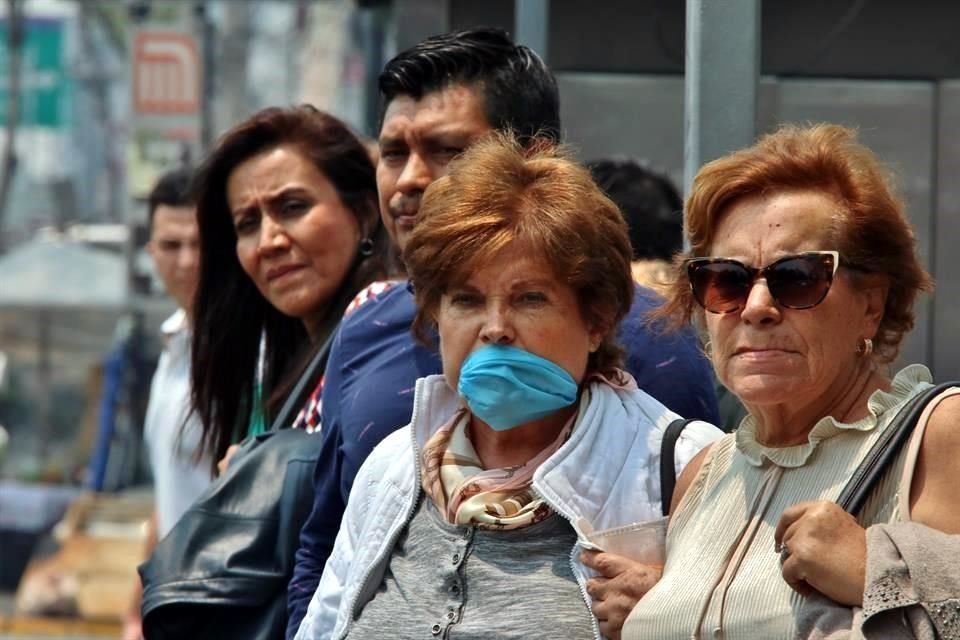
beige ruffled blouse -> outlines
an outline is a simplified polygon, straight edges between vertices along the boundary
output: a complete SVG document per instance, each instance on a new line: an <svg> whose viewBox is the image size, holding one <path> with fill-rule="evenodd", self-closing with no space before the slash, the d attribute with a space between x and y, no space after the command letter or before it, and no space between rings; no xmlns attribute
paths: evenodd
<svg viewBox="0 0 960 640"><path fill-rule="evenodd" d="M747 415L737 432L726 436L715 444L672 519L667 541L667 559L662 579L636 606L624 626L622 637L626 640L711 638L733 640L794 640L797 632L796 621L805 599L789 588L780 575L779 557L775 550L774 533L781 514L787 507L806 500L835 500L868 450L906 401L932 384L930 372L922 365L910 365L896 374L889 391L876 390L868 400L868 416L848 424L827 416L816 423L805 444L781 448L766 447L757 441L755 419ZM862 521L864 525L898 520L896 494L903 462L902 458L887 474L865 506Z"/></svg>

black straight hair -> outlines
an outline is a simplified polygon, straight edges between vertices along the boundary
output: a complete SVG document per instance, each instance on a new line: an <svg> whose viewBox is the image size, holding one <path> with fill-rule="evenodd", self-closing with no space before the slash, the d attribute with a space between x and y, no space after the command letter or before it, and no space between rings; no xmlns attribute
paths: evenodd
<svg viewBox="0 0 960 640"><path fill-rule="evenodd" d="M197 458L209 455L213 466L246 432L257 396L256 384L262 340L264 349L260 397L265 398L265 420L270 423L312 357L339 320L347 304L366 284L389 276L390 245L379 216L374 166L364 145L340 120L307 105L293 108L267 108L226 132L199 170L195 185L201 252L199 281L195 299L191 373L193 408L202 420L203 434ZM227 199L227 182L238 165L255 155L285 145L294 147L332 183L344 205L356 218L363 237L372 243L371 256L358 250L345 280L326 306L323 333L311 342L301 321L281 313L265 299L242 268L236 254L237 239Z"/></svg>
<svg viewBox="0 0 960 640"><path fill-rule="evenodd" d="M157 208L162 205L173 207L191 207L194 203L192 188L194 173L189 167L181 167L163 174L158 180L148 195L147 200L148 229L152 231L153 221Z"/></svg>
<svg viewBox="0 0 960 640"><path fill-rule="evenodd" d="M629 229L629 235L635 259L655 259L671 261L676 253L682 250L683 216L683 204L679 192L668 178L630 158L611 158L589 162L588 166L596 183L620 209Z"/></svg>
<svg viewBox="0 0 960 640"><path fill-rule="evenodd" d="M381 128L386 109L394 98L403 95L418 99L427 94L458 83L478 88L483 98L484 113L491 127L497 130L511 131L522 140L538 135L559 142L562 136L559 109L559 94L555 78L540 57L528 47L514 44L505 31L491 28L479 28L433 36L400 53L388 62L378 78L381 97L380 116Z"/></svg>

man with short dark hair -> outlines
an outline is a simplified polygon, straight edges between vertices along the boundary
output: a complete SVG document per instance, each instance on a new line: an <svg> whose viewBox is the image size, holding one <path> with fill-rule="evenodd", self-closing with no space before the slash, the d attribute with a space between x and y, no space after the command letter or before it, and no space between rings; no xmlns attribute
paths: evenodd
<svg viewBox="0 0 960 640"><path fill-rule="evenodd" d="M479 29L433 37L398 55L388 62L379 79L381 98L381 125L377 176L382 216L392 238L402 251L414 222L422 193L431 182L445 174L447 164L473 141L492 130L513 130L524 138L538 134L560 140L559 97L555 79L537 55L526 47L514 45L502 31Z"/></svg>
<svg viewBox="0 0 960 640"><path fill-rule="evenodd" d="M424 191L435 180L447 174L449 162L473 142L492 130L512 130L524 139L537 134L555 139L560 137L559 97L556 82L546 65L530 48L514 44L502 30L477 29L431 37L389 61L378 79L382 98L377 177L381 214L392 239L402 252L412 230ZM331 349L321 399L323 445L316 469L314 509L301 532L301 545L288 595L288 638L293 638L303 620L333 546L352 484L361 464L381 440L410 421L416 379L441 372L439 354L414 342L410 329L415 312L414 299L405 283L397 283L373 296L343 321ZM620 336L629 353L636 353L643 362L633 373L643 389L659 400L659 393L703 377L708 396L691 398L682 407L666 405L686 417L716 419L710 369L691 334L665 339L655 335L642 318L653 303L653 294L638 289L635 304Z"/></svg>
<svg viewBox="0 0 960 640"><path fill-rule="evenodd" d="M155 510L148 527L148 553L177 521L186 509L210 483L209 463L195 460L194 456L202 430L196 416L190 412L190 331L194 294L197 286L199 257L199 232L191 190L192 171L184 168L169 172L160 178L148 197L148 220L150 235L146 249L153 260L156 272L168 293L178 305L177 311L165 321L161 328L165 344L152 380L144 427L144 434L154 481ZM124 626L124 640L140 639L140 610L141 584L137 578L134 601Z"/></svg>

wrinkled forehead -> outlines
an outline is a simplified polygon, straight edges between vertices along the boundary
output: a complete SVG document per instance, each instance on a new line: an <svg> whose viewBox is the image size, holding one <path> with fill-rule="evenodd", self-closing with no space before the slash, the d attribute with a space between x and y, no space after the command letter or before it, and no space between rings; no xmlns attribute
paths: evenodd
<svg viewBox="0 0 960 640"><path fill-rule="evenodd" d="M515 238L503 244L475 251L468 255L451 271L443 288L448 289L497 281L505 282L519 279L558 283L562 280L554 267L550 263L544 250L526 238Z"/></svg>
<svg viewBox="0 0 960 640"><path fill-rule="evenodd" d="M381 140L413 134L453 132L469 128L472 134L476 128L490 129L483 108L482 92L475 85L451 84L418 97L406 94L396 96L387 105L383 116L380 134Z"/></svg>
<svg viewBox="0 0 960 640"><path fill-rule="evenodd" d="M769 259L800 251L837 249L839 227L843 218L841 206L829 195L813 191L787 191L783 192L750 195L736 199L725 207L715 221L709 251L710 255L740 258L762 255Z"/></svg>

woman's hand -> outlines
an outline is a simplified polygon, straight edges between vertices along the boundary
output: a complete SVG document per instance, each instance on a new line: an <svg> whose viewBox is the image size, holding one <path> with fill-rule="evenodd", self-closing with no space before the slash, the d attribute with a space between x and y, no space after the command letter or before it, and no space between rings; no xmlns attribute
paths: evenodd
<svg viewBox="0 0 960 640"><path fill-rule="evenodd" d="M592 609L598 620L601 634L611 640L619 640L622 626L635 605L660 578L663 569L633 561L623 556L604 552L586 551L581 554L581 562L601 574L587 581L587 591L593 600Z"/></svg>
<svg viewBox="0 0 960 640"><path fill-rule="evenodd" d="M217 464L219 475L222 475L227 470L230 461L233 456L240 447L239 443L229 446L224 456Z"/></svg>
<svg viewBox="0 0 960 640"><path fill-rule="evenodd" d="M778 524L775 534L777 549L781 549L782 575L791 588L805 596L811 588L841 604L852 606L862 606L866 569L866 532L851 515L831 501L801 502L785 510Z"/></svg>

